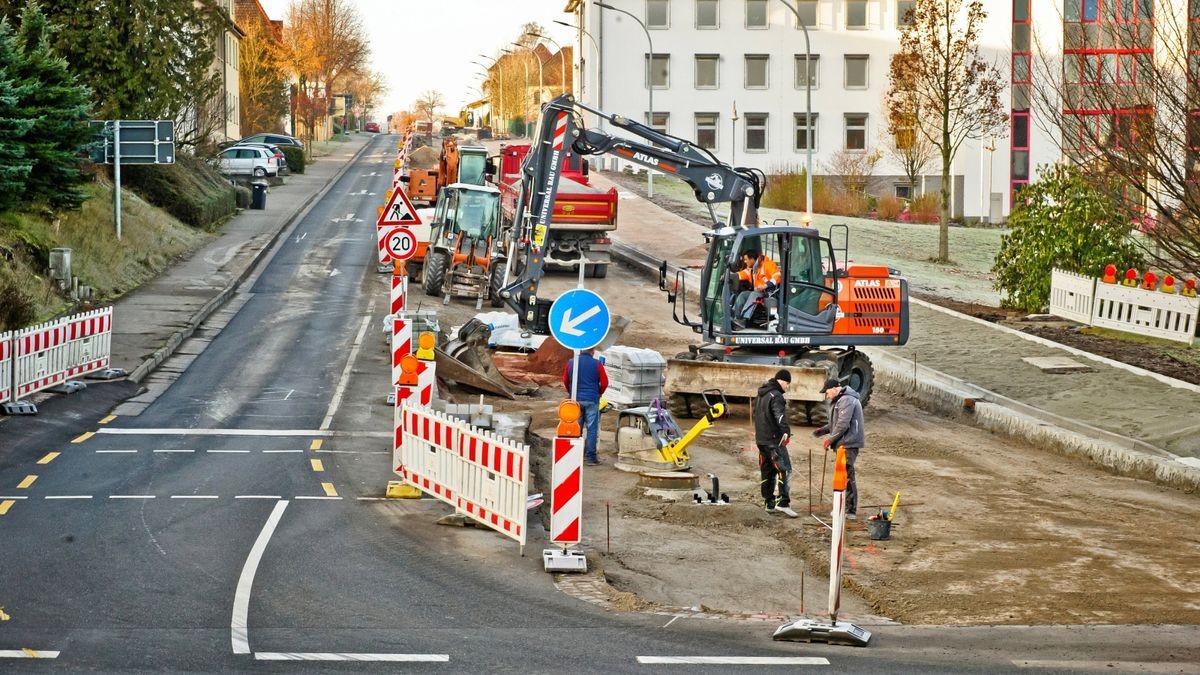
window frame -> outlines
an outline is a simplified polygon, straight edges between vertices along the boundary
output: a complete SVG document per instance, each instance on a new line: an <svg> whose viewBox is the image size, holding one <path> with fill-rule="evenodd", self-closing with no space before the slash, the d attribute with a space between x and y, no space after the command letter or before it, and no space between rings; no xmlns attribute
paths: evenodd
<svg viewBox="0 0 1200 675"><path fill-rule="evenodd" d="M646 28L652 30L669 30L671 25L671 11L670 0L645 0L644 10L645 10L644 16ZM651 5L661 5L664 11L664 24L659 24L651 23Z"/></svg>
<svg viewBox="0 0 1200 675"><path fill-rule="evenodd" d="M907 14L907 10L902 10L901 7L902 3L906 3L910 5L910 10L915 10L915 6L916 0L895 0L896 16L896 27L900 28L911 24L913 22L906 22L905 17Z"/></svg>
<svg viewBox="0 0 1200 675"><path fill-rule="evenodd" d="M744 118L743 151L747 153L766 153L770 151L769 136L769 125L770 117L769 113L749 113L744 113ZM761 148L751 148L749 143L751 130L750 118L761 118L762 122L761 127L756 125L754 129L761 129L763 139Z"/></svg>
<svg viewBox="0 0 1200 675"><path fill-rule="evenodd" d="M820 54L795 54L793 59L794 71L793 81L796 91L803 91L806 89L805 84L799 81L801 72L801 63L806 62L809 66L805 74L807 79L813 80L810 88L815 91L819 89L821 79L820 75L821 63Z"/></svg>
<svg viewBox="0 0 1200 675"><path fill-rule="evenodd" d="M868 146L869 118L869 113L843 113L844 126L843 141L843 149L852 152L865 152ZM850 147L850 134L852 130L858 131L860 128L858 125L851 127L851 118L861 118L862 148Z"/></svg>
<svg viewBox="0 0 1200 675"><path fill-rule="evenodd" d="M649 112L644 114L643 123L648 127L664 135L669 135L670 121L670 111L659 111L657 110L652 113L654 117L662 116L663 120L661 127L655 123Z"/></svg>
<svg viewBox="0 0 1200 675"><path fill-rule="evenodd" d="M694 54L694 88L702 90L715 90L720 88L720 54ZM711 62L713 66L713 84L709 85L704 85L700 84L700 67L702 62Z"/></svg>
<svg viewBox="0 0 1200 675"><path fill-rule="evenodd" d="M805 8L812 8L813 20L812 24L804 24L809 31L819 29L820 21L820 0L796 0L796 7L797 15L803 13ZM800 16L793 16L793 28L797 30L801 30L800 21Z"/></svg>
<svg viewBox="0 0 1200 675"><path fill-rule="evenodd" d="M846 30L870 30L870 0L844 0L845 18L844 26ZM862 25L853 25L850 23L851 17L851 5L861 6L863 11L863 21Z"/></svg>
<svg viewBox="0 0 1200 675"><path fill-rule="evenodd" d="M645 62L644 85L649 88L657 90L665 90L670 88L670 53L644 53ZM665 59L666 68L665 66L664 84L660 86L652 84L653 72L653 64L655 58L661 58Z"/></svg>
<svg viewBox="0 0 1200 675"><path fill-rule="evenodd" d="M695 0L694 7L694 25L697 30L719 30L721 21L720 8L720 0ZM700 8L702 3L711 3L714 8L715 13L714 18L715 23L711 25L700 24L701 14Z"/></svg>
<svg viewBox="0 0 1200 675"><path fill-rule="evenodd" d="M693 115L696 144L696 146L714 153L719 152L720 134L720 114L715 112L697 112ZM703 116L707 117L711 116L712 120L711 130L713 137L713 143L711 147L703 145L701 141L702 135L702 130L706 131L710 128L706 126L702 127L699 119Z"/></svg>
<svg viewBox="0 0 1200 675"><path fill-rule="evenodd" d="M744 54L744 88L748 90L764 90L770 88L770 54ZM760 85L754 85L750 84L750 66L752 62L757 63L762 62L762 69L763 83Z"/></svg>
<svg viewBox="0 0 1200 675"><path fill-rule="evenodd" d="M870 83L869 71L870 65L870 57L866 54L845 54L843 59L844 63L844 74L843 83L844 89L851 90L864 90L869 89ZM864 64L863 71L863 84L859 85L853 85L849 84L850 68L850 62L861 62Z"/></svg>
<svg viewBox="0 0 1200 675"><path fill-rule="evenodd" d="M770 4L769 0L744 0L744 10L743 15L744 23L744 27L749 30L766 30L770 28ZM764 23L761 25L752 25L750 22L750 9L752 4L760 3L764 10Z"/></svg>
<svg viewBox="0 0 1200 675"><path fill-rule="evenodd" d="M804 152L810 148L799 146L798 141L799 132L802 128L806 130L806 140L812 143L811 151L815 153L819 151L819 123L820 117L818 112L811 113L811 125L807 126L803 126L806 114L803 112L797 112L793 114L793 150L796 152Z"/></svg>

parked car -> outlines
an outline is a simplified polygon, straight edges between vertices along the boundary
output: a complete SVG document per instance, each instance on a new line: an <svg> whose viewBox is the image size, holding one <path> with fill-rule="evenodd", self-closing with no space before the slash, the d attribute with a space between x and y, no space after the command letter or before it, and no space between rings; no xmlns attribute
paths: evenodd
<svg viewBox="0 0 1200 675"><path fill-rule="evenodd" d="M364 127L365 132L380 133L380 125L376 122L367 122Z"/></svg>
<svg viewBox="0 0 1200 675"><path fill-rule="evenodd" d="M280 174L289 174L288 166L285 155L280 147L274 144L266 143L250 143L239 143L233 147L259 147L264 148L272 152L276 158Z"/></svg>
<svg viewBox="0 0 1200 675"><path fill-rule="evenodd" d="M223 151L216 156L216 164L222 172L231 175L251 175L256 177L273 176L278 175L279 165L274 153L264 147L256 147L234 146Z"/></svg>
<svg viewBox="0 0 1200 675"><path fill-rule="evenodd" d="M294 137L281 134L267 133L262 133L242 138L237 142L238 144L253 143L267 143L282 146L288 145L303 149L305 147L303 142L299 139Z"/></svg>

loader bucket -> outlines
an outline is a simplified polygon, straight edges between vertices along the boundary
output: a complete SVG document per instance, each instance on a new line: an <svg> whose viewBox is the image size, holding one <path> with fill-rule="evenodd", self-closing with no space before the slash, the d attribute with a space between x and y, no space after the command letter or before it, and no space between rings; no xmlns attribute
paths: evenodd
<svg viewBox="0 0 1200 675"><path fill-rule="evenodd" d="M532 393L537 387L516 383L504 376L493 364L488 347L488 340L491 334L490 327L473 318L459 330L457 334L444 345L435 350L439 376L448 381L511 399L518 394Z"/></svg>

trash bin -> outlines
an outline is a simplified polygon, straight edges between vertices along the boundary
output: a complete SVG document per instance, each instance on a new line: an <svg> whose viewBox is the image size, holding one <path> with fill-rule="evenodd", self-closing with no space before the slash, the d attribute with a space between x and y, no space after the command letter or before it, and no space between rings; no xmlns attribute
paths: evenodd
<svg viewBox="0 0 1200 675"><path fill-rule="evenodd" d="M261 210L266 208L266 195L269 184L262 182L255 182L251 184L252 193L251 208Z"/></svg>

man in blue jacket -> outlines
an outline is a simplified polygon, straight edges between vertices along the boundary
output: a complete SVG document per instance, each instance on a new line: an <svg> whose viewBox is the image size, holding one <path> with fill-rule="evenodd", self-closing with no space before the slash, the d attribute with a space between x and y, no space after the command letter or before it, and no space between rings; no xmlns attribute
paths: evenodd
<svg viewBox="0 0 1200 675"><path fill-rule="evenodd" d="M857 494L855 463L858 454L865 442L865 432L862 407L859 393L848 386L844 386L837 378L828 378L821 390L830 402L829 424L814 431L813 435L817 437L828 434L828 438L823 441L823 445L826 450L835 450L840 446L845 447L846 455L847 484L846 491L846 517L850 520L856 520Z"/></svg>
<svg viewBox="0 0 1200 675"><path fill-rule="evenodd" d="M579 372L578 376L579 380L575 396L581 407L586 429L586 434L584 450L586 464L591 465L599 464L597 453L597 442L599 423L599 400L609 384L603 363L594 357L594 349L587 349L580 352ZM574 371L574 358L567 362L563 375L563 383L569 395L571 391L571 378Z"/></svg>

